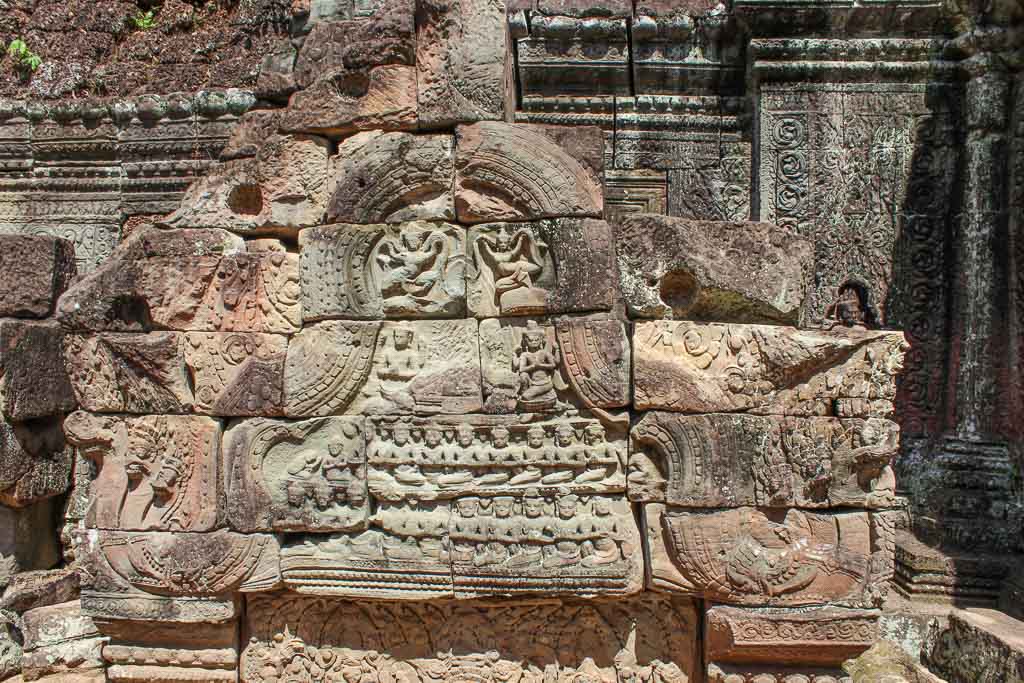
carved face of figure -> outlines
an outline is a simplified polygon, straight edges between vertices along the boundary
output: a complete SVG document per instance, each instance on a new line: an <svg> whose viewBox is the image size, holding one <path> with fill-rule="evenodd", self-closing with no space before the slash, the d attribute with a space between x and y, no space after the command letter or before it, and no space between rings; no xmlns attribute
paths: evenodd
<svg viewBox="0 0 1024 683"><path fill-rule="evenodd" d="M573 431L570 427L563 425L556 430L555 438L556 444L560 447L568 447L573 444L574 436Z"/></svg>
<svg viewBox="0 0 1024 683"><path fill-rule="evenodd" d="M429 428L425 431L424 438L428 447L435 447L440 444L442 436L440 430L433 428Z"/></svg>
<svg viewBox="0 0 1024 683"><path fill-rule="evenodd" d="M154 428L138 428L132 431L125 440L124 460L126 473L132 486L137 486L146 479L154 491L165 497L170 497L177 485L183 466L172 447L168 450L167 435L161 425Z"/></svg>
<svg viewBox="0 0 1024 683"><path fill-rule="evenodd" d="M495 448L504 448L508 446L509 440L509 431L503 428L499 427L492 430L492 442Z"/></svg>
<svg viewBox="0 0 1024 683"><path fill-rule="evenodd" d="M528 431L527 436L528 445L532 448L540 448L543 444L545 433L543 429L538 427L539 428L532 428Z"/></svg>
<svg viewBox="0 0 1024 683"><path fill-rule="evenodd" d="M410 347L413 339L413 331L408 329L403 329L399 328L394 330L393 337L395 348L400 350L404 350Z"/></svg>
<svg viewBox="0 0 1024 683"><path fill-rule="evenodd" d="M611 511L611 502L608 498L598 497L594 499L593 509L596 515L608 515Z"/></svg>
<svg viewBox="0 0 1024 683"><path fill-rule="evenodd" d="M423 233L413 231L405 234L406 245L407 243L409 251L415 251L419 250L423 242Z"/></svg>
<svg viewBox="0 0 1024 683"><path fill-rule="evenodd" d="M530 518L535 518L540 517L543 512L543 503L541 499L536 497L526 497L523 502L523 509L526 516Z"/></svg>
<svg viewBox="0 0 1024 683"><path fill-rule="evenodd" d="M463 498L456 501L456 508L460 516L464 518L470 518L476 516L479 510L479 501L475 498Z"/></svg>
<svg viewBox="0 0 1024 683"><path fill-rule="evenodd" d="M500 229L496 236L497 245L499 250L503 251L507 251L511 248L512 237L511 233L504 229Z"/></svg>
<svg viewBox="0 0 1024 683"><path fill-rule="evenodd" d="M501 518L508 518L512 512L514 503L514 499L510 497L499 497L494 500L493 508L495 516Z"/></svg>
<svg viewBox="0 0 1024 683"><path fill-rule="evenodd" d="M584 436L586 444L591 446L600 444L604 439L604 429L598 425L589 425L585 431Z"/></svg>
<svg viewBox="0 0 1024 683"><path fill-rule="evenodd" d="M531 331L524 334L524 338L527 350L531 352L539 352L545 347L545 336L543 331Z"/></svg>
<svg viewBox="0 0 1024 683"><path fill-rule="evenodd" d="M556 506L558 514L561 519L570 519L575 516L577 508L577 498L573 495L566 495L564 496L560 496L556 501Z"/></svg>
<svg viewBox="0 0 1024 683"><path fill-rule="evenodd" d="M457 432L457 440L460 446L467 448L473 444L474 440L474 433L471 427L461 426Z"/></svg>
<svg viewBox="0 0 1024 683"><path fill-rule="evenodd" d="M394 430L393 437L394 443L399 446L403 446L409 442L410 434L408 427L402 426L396 426Z"/></svg>

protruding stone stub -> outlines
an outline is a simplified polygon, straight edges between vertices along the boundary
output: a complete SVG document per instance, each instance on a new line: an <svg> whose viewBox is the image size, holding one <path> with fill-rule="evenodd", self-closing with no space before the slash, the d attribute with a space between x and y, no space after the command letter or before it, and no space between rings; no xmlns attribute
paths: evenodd
<svg viewBox="0 0 1024 683"><path fill-rule="evenodd" d="M691 220L652 214L633 214L622 217L616 226L616 240L621 287L630 315L639 318L680 318L729 322L796 323L812 273L813 251L810 244L785 228L768 223Z"/></svg>

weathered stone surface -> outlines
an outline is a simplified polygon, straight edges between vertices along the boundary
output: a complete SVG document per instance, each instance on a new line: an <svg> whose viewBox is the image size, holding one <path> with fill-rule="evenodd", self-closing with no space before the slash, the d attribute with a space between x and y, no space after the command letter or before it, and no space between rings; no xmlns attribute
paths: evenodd
<svg viewBox="0 0 1024 683"><path fill-rule="evenodd" d="M741 508L702 512L668 508L660 504L644 505L649 588L698 595L710 600L733 605L782 607L831 603L851 607L874 607L880 600L874 592L885 562L891 566L891 548L885 548L868 512L814 513L793 509Z"/></svg>
<svg viewBox="0 0 1024 683"><path fill-rule="evenodd" d="M75 401L68 378L61 361L61 348L64 332L59 325L51 322L9 320L0 320L0 406L5 417L12 420L24 420L55 415L75 409Z"/></svg>
<svg viewBox="0 0 1024 683"><path fill-rule="evenodd" d="M480 352L486 413L551 412L573 406L594 410L623 407L629 404L630 359L629 344L623 323L615 319L596 317L554 319L541 321L511 318L483 320L480 324ZM616 417L602 414L604 420L621 421Z"/></svg>
<svg viewBox="0 0 1024 683"><path fill-rule="evenodd" d="M344 69L358 69L393 64L415 65L416 38L414 24L414 0L389 0L369 16L349 20L317 22L303 42L296 59L294 73L297 85L301 88L308 88L325 72Z"/></svg>
<svg viewBox="0 0 1024 683"><path fill-rule="evenodd" d="M248 111L241 117L233 128L231 135L220 154L220 161L228 161L239 159L256 157L264 143L276 134L280 125L281 109L261 109Z"/></svg>
<svg viewBox="0 0 1024 683"><path fill-rule="evenodd" d="M553 98L557 97L630 96L632 92L630 77L630 54L628 20L624 17L592 16L548 16L531 12L529 23L522 21L516 36L518 79L522 97Z"/></svg>
<svg viewBox="0 0 1024 683"><path fill-rule="evenodd" d="M220 422L209 418L185 416L148 416L132 417L97 415L79 411L67 417L63 428L70 443L97 465L97 475L92 487L92 501L86 525L99 529L201 531L214 529L223 517L218 502L219 456L221 429Z"/></svg>
<svg viewBox="0 0 1024 683"><path fill-rule="evenodd" d="M74 452L65 443L60 423L61 416L20 423L13 423L0 419L0 504L15 507L24 507L38 501L65 493L70 485Z"/></svg>
<svg viewBox="0 0 1024 683"><path fill-rule="evenodd" d="M6 586L15 574L25 571L48 569L56 565L60 559L60 550L57 543L57 536L54 531L56 522L55 505L53 500L45 500L24 508L16 509L0 506L0 586Z"/></svg>
<svg viewBox="0 0 1024 683"><path fill-rule="evenodd" d="M537 315L610 309L616 299L614 253L611 228L602 220L564 218L538 221L529 224L498 223L473 226L469 232L469 249L472 257L468 286L468 308L477 317L521 315Z"/></svg>
<svg viewBox="0 0 1024 683"><path fill-rule="evenodd" d="M329 178L330 197L327 204L327 222L371 224L376 223L394 223L411 220L452 220L455 216L452 188L454 175L454 137L450 135L417 135L399 132L388 133L375 130L359 133L345 139L339 146L337 155L331 158Z"/></svg>
<svg viewBox="0 0 1024 683"><path fill-rule="evenodd" d="M290 132L301 132L338 137L364 130L414 130L417 126L417 67L401 65L388 65L364 69L339 69L320 76L311 87L292 95L288 109L282 116L281 128Z"/></svg>
<svg viewBox="0 0 1024 683"><path fill-rule="evenodd" d="M630 315L642 318L668 317L735 322L796 322L812 273L811 245L786 228L765 223L698 221L648 214L630 214L621 217L616 227L616 240L621 287Z"/></svg>
<svg viewBox="0 0 1024 683"><path fill-rule="evenodd" d="M101 331L147 331L156 329L293 333L302 322L299 298L298 255L287 251L279 241L269 239L246 242L226 231L213 229L163 230L146 226L135 231L103 265L71 287L59 301L57 317L63 325L76 330Z"/></svg>
<svg viewBox="0 0 1024 683"><path fill-rule="evenodd" d="M64 343L64 358L78 404L84 410L95 412L140 413L181 413L191 411L194 400L185 364L182 334L174 332L142 333L103 333L90 335L68 334Z"/></svg>
<svg viewBox="0 0 1024 683"><path fill-rule="evenodd" d="M34 680L49 675L60 675L62 680L73 680L74 676L82 675L89 676L92 670L99 670L102 676L103 662L101 652L104 640L92 620L82 610L77 600L34 609L24 614L24 653L22 659L23 674L26 680Z"/></svg>
<svg viewBox="0 0 1024 683"><path fill-rule="evenodd" d="M167 225L176 228L221 228L242 234L293 233L299 228L314 225L321 221L326 207L329 143L322 138L311 136L274 136L262 141L255 158L225 162L191 186L183 199L181 208L165 220Z"/></svg>
<svg viewBox="0 0 1024 683"><path fill-rule="evenodd" d="M453 499L462 496L502 497L522 496L528 492L547 495L570 493L580 496L623 492L626 486L625 473L626 442L623 429L609 430L596 419L579 417L556 418L546 415L519 414L515 416L435 416L428 418L371 418L367 423L367 455L369 490L374 499L384 501ZM488 503L497 518L499 509ZM514 498L506 498L510 507Z"/></svg>
<svg viewBox="0 0 1024 683"><path fill-rule="evenodd" d="M897 378L903 367L904 355L909 346L901 333L868 331L840 326L827 331L807 331L781 326L702 324L690 322L657 321L637 323L634 330L635 404L638 409L662 409L691 413L740 411L773 415L832 415L840 417L883 417L892 414Z"/></svg>
<svg viewBox="0 0 1024 683"><path fill-rule="evenodd" d="M630 431L629 494L633 501L661 502L692 507L733 507L747 505L775 507L891 507L895 501L895 477L889 463L898 451L899 433L897 424L881 419L790 418L721 414L687 416L660 412L647 413Z"/></svg>
<svg viewBox="0 0 1024 683"><path fill-rule="evenodd" d="M686 599L651 596L632 601L596 602L563 601L523 604L496 604L464 602L425 606L421 605L308 598L290 599L286 596L254 596L245 619L252 637L242 654L240 673L242 680L267 680L267 672L288 671L300 679L339 675L351 665L376 677L407 676L415 681L431 677L440 669L453 676L466 675L532 680L548 675L566 680L585 676L599 681L656 674L664 680L695 680L699 659L694 636L698 628L696 607ZM396 624L396 628L377 628L377 624Z"/></svg>
<svg viewBox="0 0 1024 683"><path fill-rule="evenodd" d="M644 569L640 551L641 540L631 508L623 495L601 495L579 498L566 487L553 494L538 494L536 489L527 489L521 499L462 497L453 502L448 534L456 598L499 595L514 596L535 594L585 597L634 594L642 589Z"/></svg>
<svg viewBox="0 0 1024 683"><path fill-rule="evenodd" d="M229 427L224 437L227 514L232 528L245 532L260 531L339 531L365 528L369 510L366 480L366 468L362 418L331 417L294 422L281 420L255 419L238 422Z"/></svg>
<svg viewBox="0 0 1024 683"><path fill-rule="evenodd" d="M705 659L709 662L783 662L789 665L809 667L834 667L864 651L878 638L878 623L879 612L828 607L804 610L767 608L741 608L716 605L705 611L704 647Z"/></svg>
<svg viewBox="0 0 1024 683"><path fill-rule="evenodd" d="M0 601L0 609L13 611L22 615L29 610L58 604L77 599L80 585L80 573L76 567L63 567L59 569L23 572L14 576L6 588Z"/></svg>
<svg viewBox="0 0 1024 683"><path fill-rule="evenodd" d="M455 194L456 211L460 222L473 223L509 220L518 221L552 217L600 217L603 205L600 173L604 162L598 161L596 171L593 163L585 163L574 155L587 150L590 146L566 147L560 146L558 129L553 127L484 122L457 128ZM584 139L603 140L599 128L579 128L571 134Z"/></svg>
<svg viewBox="0 0 1024 683"><path fill-rule="evenodd" d="M220 416L283 415L283 380L288 338L282 335L239 332L232 333L190 332L183 334L184 358L193 392L193 408L194 412Z"/></svg>
<svg viewBox="0 0 1024 683"><path fill-rule="evenodd" d="M1004 681L1016 683L1024 679L1024 636L1021 629L1021 621L996 610L974 608L965 610L954 610L950 616L948 628L936 630L929 635L922 658L929 668L948 680L957 682L978 681Z"/></svg>
<svg viewBox="0 0 1024 683"><path fill-rule="evenodd" d="M67 240L48 236L10 235L0 235L0 273L4 274L0 291L0 317L15 317L42 318L50 315L58 297L66 288L76 273L74 245Z"/></svg>
<svg viewBox="0 0 1024 683"><path fill-rule="evenodd" d="M128 681L201 681L205 683L215 683L219 681L237 681L238 657L238 622L219 624L196 623L183 628L178 624L130 621L97 620L97 625L108 641L103 648L103 657L107 667L108 680L113 682Z"/></svg>
<svg viewBox="0 0 1024 683"><path fill-rule="evenodd" d="M477 323L473 320L406 322L324 322L305 328L290 341L285 372L285 414L291 417L305 417L345 413L381 414L388 413L425 414L474 412L481 408L480 359L477 338Z"/></svg>
<svg viewBox="0 0 1024 683"><path fill-rule="evenodd" d="M278 539L268 534L238 534L224 529L208 533L168 532L139 533L89 530L82 550L84 565L91 569L83 578L81 601L83 612L94 618L194 623L199 622L219 623L232 619L237 611L237 593L272 590L280 584Z"/></svg>
<svg viewBox="0 0 1024 683"><path fill-rule="evenodd" d="M284 336L252 333L155 332L151 333L102 333L94 335L68 335L65 344L65 359L80 406L88 411L166 414L194 412L221 416L282 414L283 370L288 339Z"/></svg>
<svg viewBox="0 0 1024 683"><path fill-rule="evenodd" d="M879 640L859 656L844 663L842 669L856 681L866 683L944 683L942 679L932 673L898 645L887 640Z"/></svg>
<svg viewBox="0 0 1024 683"><path fill-rule="evenodd" d="M13 618L2 617L0 621L0 679L5 680L15 677L20 679L21 663L23 652L21 635L16 627Z"/></svg>
<svg viewBox="0 0 1024 683"><path fill-rule="evenodd" d="M303 317L308 321L334 317L355 319L456 317L465 313L465 290L466 234L464 228L446 223L413 222L396 225L333 225L303 230L300 234L300 262Z"/></svg>
<svg viewBox="0 0 1024 683"><path fill-rule="evenodd" d="M506 57L505 14L503 3L492 0L416 0L416 13L419 122L421 128L435 128L487 120L502 120L505 111Z"/></svg>

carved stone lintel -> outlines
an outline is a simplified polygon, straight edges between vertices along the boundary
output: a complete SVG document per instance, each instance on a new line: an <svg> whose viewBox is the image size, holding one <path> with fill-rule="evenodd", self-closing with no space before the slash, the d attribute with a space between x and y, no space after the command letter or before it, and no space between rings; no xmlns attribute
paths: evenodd
<svg viewBox="0 0 1024 683"><path fill-rule="evenodd" d="M97 628L107 640L102 652L110 681L144 681L158 680L201 681L210 683L236 681L239 651L239 627L236 621L219 624L195 623L183 628L180 624L96 619Z"/></svg>

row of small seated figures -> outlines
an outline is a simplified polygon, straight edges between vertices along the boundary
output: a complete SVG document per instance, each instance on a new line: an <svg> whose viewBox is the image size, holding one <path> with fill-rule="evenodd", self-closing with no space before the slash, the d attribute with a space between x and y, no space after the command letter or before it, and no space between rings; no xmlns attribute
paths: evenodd
<svg viewBox="0 0 1024 683"><path fill-rule="evenodd" d="M356 535L336 535L323 549L356 560L401 560L430 559L445 563L452 561L479 566L505 565L510 566L598 566L612 564L627 557L631 551L628 531L621 527L622 521L612 513L610 498L594 497L590 514L577 515L580 498L572 494L562 494L555 502L555 514L546 514L542 498L532 497L523 499L521 512L516 512L516 500L511 497L496 497L488 510L475 497L455 500L456 515L449 521L433 520L435 524L414 523L387 524L388 531L372 529Z"/></svg>
<svg viewBox="0 0 1024 683"><path fill-rule="evenodd" d="M513 444L510 430L500 426L490 429L489 440L478 445L474 428L461 424L455 431L455 440L445 444L441 428L427 427L423 432L421 443L413 441L411 430L404 426L396 426L389 440L386 429L382 434L383 438L372 439L368 446L367 460L369 464L393 465L408 464L444 466L451 465L478 467L537 465L584 465L590 462L619 462L625 465L625 451L606 441L605 429L600 424L594 423L585 426L582 442L577 441L575 430L571 425L563 424L555 427L553 441L547 444L547 431L541 425L535 425L526 430L525 444Z"/></svg>

